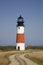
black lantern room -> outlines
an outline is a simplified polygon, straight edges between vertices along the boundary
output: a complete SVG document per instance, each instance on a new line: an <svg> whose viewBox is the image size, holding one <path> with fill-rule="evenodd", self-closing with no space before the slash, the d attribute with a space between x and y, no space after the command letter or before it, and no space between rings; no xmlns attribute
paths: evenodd
<svg viewBox="0 0 43 65"><path fill-rule="evenodd" d="M22 16L21 15L18 17L17 24L18 22L17 27L20 26L24 26L24 21Z"/></svg>

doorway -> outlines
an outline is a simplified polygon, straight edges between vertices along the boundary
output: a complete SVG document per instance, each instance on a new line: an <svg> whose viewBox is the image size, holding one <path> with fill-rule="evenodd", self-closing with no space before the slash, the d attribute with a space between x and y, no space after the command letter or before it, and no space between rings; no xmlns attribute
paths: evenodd
<svg viewBox="0 0 43 65"><path fill-rule="evenodd" d="M20 50L20 47L18 45L18 50Z"/></svg>

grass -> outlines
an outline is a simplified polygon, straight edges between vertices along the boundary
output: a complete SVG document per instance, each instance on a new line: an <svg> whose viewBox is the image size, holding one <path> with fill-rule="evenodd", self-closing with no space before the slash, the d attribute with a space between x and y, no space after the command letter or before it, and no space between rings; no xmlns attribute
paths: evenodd
<svg viewBox="0 0 43 65"><path fill-rule="evenodd" d="M0 52L0 65L8 65L10 62L8 56L9 58L9 55L15 54L19 54L26 53L26 51L19 51L16 50L12 51L3 51L5 52L1 51Z"/></svg>
<svg viewBox="0 0 43 65"><path fill-rule="evenodd" d="M7 54L3 57L6 59L7 59L8 63L5 65L9 65L10 61L11 62L8 57L9 57L9 54Z"/></svg>
<svg viewBox="0 0 43 65"><path fill-rule="evenodd" d="M0 51L0 65L8 65L10 63L9 58L8 59L9 55L12 55L12 54L23 54L23 53L28 53L29 55L26 55L27 58L29 58L35 62L37 62L39 65L43 65L43 50L33 50L33 49L30 50L30 49L25 51L17 51L17 50L13 50L13 51L5 51L3 52L3 51ZM31 55L33 55L31 56ZM23 60L25 62L25 61ZM33 57L32 57L33 56Z"/></svg>
<svg viewBox="0 0 43 65"><path fill-rule="evenodd" d="M28 55L27 53L25 56L26 58L30 59L35 62L39 65L43 65L43 59L36 58Z"/></svg>
<svg viewBox="0 0 43 65"><path fill-rule="evenodd" d="M0 61L0 65L8 65L9 63L9 62L8 58L3 57Z"/></svg>
<svg viewBox="0 0 43 65"><path fill-rule="evenodd" d="M8 56L9 58L9 54L5 53L5 54L0 55L0 65L8 65L10 62Z"/></svg>
<svg viewBox="0 0 43 65"><path fill-rule="evenodd" d="M27 45L26 50L31 49L35 50L35 49L39 50L43 50L43 46L28 46Z"/></svg>
<svg viewBox="0 0 43 65"><path fill-rule="evenodd" d="M16 50L16 46L0 46L0 50L5 51L7 51Z"/></svg>

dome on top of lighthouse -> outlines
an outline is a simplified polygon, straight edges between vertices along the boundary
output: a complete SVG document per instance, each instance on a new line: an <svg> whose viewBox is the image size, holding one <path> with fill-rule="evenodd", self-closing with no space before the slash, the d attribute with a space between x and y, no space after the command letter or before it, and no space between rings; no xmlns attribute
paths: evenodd
<svg viewBox="0 0 43 65"><path fill-rule="evenodd" d="M19 19L23 19L23 17L21 15L17 18Z"/></svg>
<svg viewBox="0 0 43 65"><path fill-rule="evenodd" d="M20 15L18 18L18 22L23 22L23 17Z"/></svg>
<svg viewBox="0 0 43 65"><path fill-rule="evenodd" d="M17 27L20 26L24 26L24 20L22 16L20 15L17 20Z"/></svg>

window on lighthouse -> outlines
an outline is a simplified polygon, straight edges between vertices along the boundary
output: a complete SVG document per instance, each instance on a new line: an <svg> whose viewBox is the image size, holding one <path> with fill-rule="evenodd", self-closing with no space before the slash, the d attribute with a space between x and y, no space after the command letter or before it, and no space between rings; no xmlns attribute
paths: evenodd
<svg viewBox="0 0 43 65"><path fill-rule="evenodd" d="M18 20L22 22L24 20L20 19Z"/></svg>
<svg viewBox="0 0 43 65"><path fill-rule="evenodd" d="M20 27L19 28L20 30Z"/></svg>

